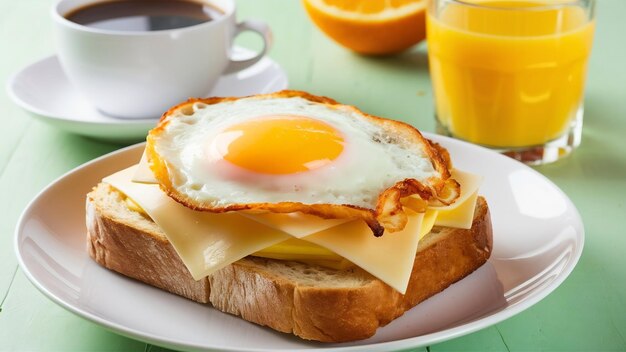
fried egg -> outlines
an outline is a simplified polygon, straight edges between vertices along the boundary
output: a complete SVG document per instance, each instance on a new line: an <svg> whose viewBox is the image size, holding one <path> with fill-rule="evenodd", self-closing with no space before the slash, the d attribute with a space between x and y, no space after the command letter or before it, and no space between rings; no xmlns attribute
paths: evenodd
<svg viewBox="0 0 626 352"><path fill-rule="evenodd" d="M401 230L407 221L399 199L416 194L426 201L450 202L458 192L458 184L450 180L446 156L424 139L416 129L407 124L368 115L351 106L341 105L330 99L295 91L284 91L278 93L240 98L193 99L173 108L164 115L158 126L149 133L147 149L151 168L164 191L176 200L192 209L219 212L250 209L286 213L298 211L327 218L363 218L378 236L386 229L392 231Z"/></svg>

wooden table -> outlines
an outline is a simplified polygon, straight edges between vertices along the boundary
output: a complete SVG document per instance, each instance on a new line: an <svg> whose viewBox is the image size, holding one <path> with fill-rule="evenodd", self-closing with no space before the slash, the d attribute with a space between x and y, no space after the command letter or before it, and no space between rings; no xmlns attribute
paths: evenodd
<svg viewBox="0 0 626 352"><path fill-rule="evenodd" d="M518 315L494 326L460 338L421 349L431 351L468 350L626 351L626 38L626 0L599 0L596 35L588 77L584 134L581 147L570 157L557 163L537 169L564 190L579 209L585 223L586 243L582 258L571 276L554 292L538 304ZM0 295L0 350L59 351L156 351L164 349L114 334L59 307L39 293L20 270L13 249L14 229L21 211L39 190L65 172L91 159L117 149L122 146L84 138L55 129L30 117L3 94L0 98ZM258 18L269 22L275 34L275 43L270 56L284 67L290 79L290 87L332 97L344 103L355 105L370 113L406 121L425 131L434 130L432 95L424 45L399 56L375 59L357 56L336 45L314 28L304 12L300 2L280 0L239 1L239 18ZM4 82L14 72L26 64L54 52L49 15L50 1L40 0L2 1L0 5L0 80ZM251 35L238 39L239 44L258 47L258 41Z"/></svg>

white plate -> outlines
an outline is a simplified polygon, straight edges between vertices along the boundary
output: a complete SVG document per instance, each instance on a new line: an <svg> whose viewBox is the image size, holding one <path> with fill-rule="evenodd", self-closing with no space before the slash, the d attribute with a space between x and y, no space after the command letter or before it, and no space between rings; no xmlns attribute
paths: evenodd
<svg viewBox="0 0 626 352"><path fill-rule="evenodd" d="M307 342L287 334L278 333L129 279L100 267L89 258L85 250L84 198L86 193L104 176L137 162L144 145L135 145L102 157L69 172L42 191L25 210L16 229L16 251L21 267L35 286L56 303L81 316L125 335L167 347L184 349L269 351L307 349L328 349L338 351L384 351L428 345L463 335L487 327L512 316L533 305L557 288L574 268L583 250L584 232L580 216L568 197L556 186L543 176L523 164L482 148L440 136L426 135L448 147L456 167L486 176L480 192L487 198L491 208L494 230L494 249L490 261L474 273L437 295L419 305L377 332L371 339L345 344L326 344Z"/></svg>
<svg viewBox="0 0 626 352"><path fill-rule="evenodd" d="M155 125L160 116L150 119L121 119L105 115L92 106L68 80L64 73L56 56L50 56L26 66L9 79L7 85L8 94L15 103L29 112L35 117L60 129L98 139L119 142L139 141L145 138L147 131ZM287 76L282 68L270 58L265 57L253 66L239 72L221 77L209 96L241 96L278 91L286 88L288 84ZM234 56L239 57L251 56L251 51L240 47L234 47Z"/></svg>

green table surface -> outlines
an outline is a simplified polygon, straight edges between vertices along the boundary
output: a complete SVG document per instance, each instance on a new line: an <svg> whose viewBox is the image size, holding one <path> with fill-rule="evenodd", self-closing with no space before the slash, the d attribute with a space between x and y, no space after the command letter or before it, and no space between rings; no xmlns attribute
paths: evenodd
<svg viewBox="0 0 626 352"><path fill-rule="evenodd" d="M466 336L420 349L432 351L472 350L477 351L626 351L626 19L626 0L598 0L597 29L588 77L584 131L581 147L571 156L554 164L536 168L563 189L580 211L585 225L586 241L582 258L569 278L544 300L520 314L496 325ZM120 336L72 314L47 299L28 281L18 266L13 249L14 231L19 215L29 201L47 184L65 172L89 160L123 146L88 139L59 130L32 118L9 100L6 94L0 95L0 351L90 351L157 351L166 349ZM425 131L434 131L432 95L424 44L398 56L383 58L369 58L355 55L336 45L312 25L298 1L274 0L238 1L240 19L257 18L269 22L274 32L275 44L269 55L287 71L291 87L333 97L338 101L355 105L372 114L403 120ZM10 75L28 63L54 53L49 12L51 0L0 0L0 81L5 82ZM260 45L254 35L244 35L237 43L255 48Z"/></svg>

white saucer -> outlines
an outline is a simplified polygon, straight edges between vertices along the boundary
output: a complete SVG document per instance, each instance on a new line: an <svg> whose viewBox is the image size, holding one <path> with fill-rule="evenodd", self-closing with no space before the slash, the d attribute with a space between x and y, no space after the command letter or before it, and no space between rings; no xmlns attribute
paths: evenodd
<svg viewBox="0 0 626 352"><path fill-rule="evenodd" d="M49 56L23 68L9 79L7 85L8 94L15 103L29 112L35 117L60 129L98 139L119 142L130 142L145 139L148 130L152 128L158 120L158 115L153 119L120 119L108 116L100 112L82 97L80 92L71 85L64 73L56 56ZM286 73L276 62L266 57L255 65L234 74L222 76L208 96L242 96L276 91L287 88L288 82ZM250 50L235 46L235 56L250 56Z"/></svg>

